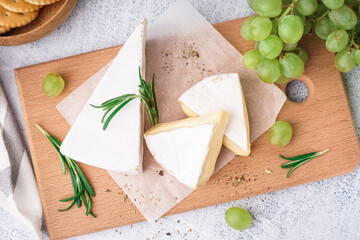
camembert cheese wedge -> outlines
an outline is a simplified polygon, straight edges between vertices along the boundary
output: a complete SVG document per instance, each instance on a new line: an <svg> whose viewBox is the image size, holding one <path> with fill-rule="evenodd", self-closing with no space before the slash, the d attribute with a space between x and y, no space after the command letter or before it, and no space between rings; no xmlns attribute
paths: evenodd
<svg viewBox="0 0 360 240"><path fill-rule="evenodd" d="M236 73L229 73L212 76L204 79L185 92L178 100L181 105L184 112L188 117L202 116L220 110L225 110L229 115L229 122L225 131L225 135L223 141L224 145L238 155L246 156L250 154L250 142L249 123L247 110L244 96L240 82L239 75Z"/></svg>
<svg viewBox="0 0 360 240"><path fill-rule="evenodd" d="M207 182L213 173L218 155L221 149L223 136L228 120L228 114L224 111L219 111L212 114L200 117L186 119L165 123L158 124L145 133L145 140L149 149L156 161L181 182L190 187L195 188Z"/></svg>
<svg viewBox="0 0 360 240"><path fill-rule="evenodd" d="M61 152L65 155L75 160L86 164L105 169L130 174L137 174L142 172L143 152L143 132L144 125L143 106L140 99L136 99L127 104L112 120L107 129L103 132L103 126L101 122L104 112L97 108L91 107L90 104L99 105L103 102L115 97L125 94L138 94L139 88L139 66L143 79L145 76L145 53L147 21L143 20L130 36L115 58L88 101L85 105L62 144L61 148Z"/></svg>

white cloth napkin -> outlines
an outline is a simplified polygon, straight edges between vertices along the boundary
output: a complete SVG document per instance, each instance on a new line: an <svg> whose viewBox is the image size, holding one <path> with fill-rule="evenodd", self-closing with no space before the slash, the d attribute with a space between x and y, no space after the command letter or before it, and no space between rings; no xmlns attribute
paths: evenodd
<svg viewBox="0 0 360 240"><path fill-rule="evenodd" d="M21 138L19 131L0 85L0 206L12 214L33 230L36 239L41 239L43 238L41 230L42 216L42 209L39 194L30 160Z"/></svg>

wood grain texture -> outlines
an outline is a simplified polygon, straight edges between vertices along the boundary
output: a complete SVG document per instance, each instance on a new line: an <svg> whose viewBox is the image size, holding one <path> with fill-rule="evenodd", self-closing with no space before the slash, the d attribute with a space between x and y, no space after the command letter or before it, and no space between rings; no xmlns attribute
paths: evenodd
<svg viewBox="0 0 360 240"><path fill-rule="evenodd" d="M0 36L0 46L11 46L25 44L39 39L47 35L56 29L65 21L72 11L76 4L78 0L61 0L55 3L45 6L40 10L39 14L35 20L29 24L19 28L15 28L8 32Z"/></svg>
<svg viewBox="0 0 360 240"><path fill-rule="evenodd" d="M304 75L299 78L306 83L309 89L309 98L304 103L294 103L287 100L277 119L289 121L293 127L294 134L293 139L287 147L280 148L270 145L267 132L252 144L252 154L248 157L237 157L215 175L204 185L167 213L167 215L178 213L300 185L348 173L354 170L359 164L359 151L358 140L341 75L334 67L334 55L326 50L322 41L314 36L305 38L300 45L308 50L310 57ZM122 191L105 170L79 164L95 190L96 196L93 200L93 211L97 218L86 217L84 208L74 208L64 214L56 210L67 206L57 200L72 195L72 189L69 175L63 176L57 154L41 133L33 125L38 123L60 140L64 139L70 127L57 110L55 106L80 85L114 58L121 47L110 48L14 70L17 84L35 171L49 234L52 239L59 239L88 233L143 221L142 215L128 200L124 202ZM219 32L242 53L253 48L254 43L245 41L240 37L239 30L243 19L235 20L214 25ZM279 167L284 162L278 155L292 156L313 151L318 151L331 148L330 152L313 160L296 170L290 178L286 178L287 170ZM54 98L47 97L41 90L41 80L48 73L53 71L59 73L67 81L64 93ZM284 90L285 85L279 87ZM272 172L267 174L266 169Z"/></svg>

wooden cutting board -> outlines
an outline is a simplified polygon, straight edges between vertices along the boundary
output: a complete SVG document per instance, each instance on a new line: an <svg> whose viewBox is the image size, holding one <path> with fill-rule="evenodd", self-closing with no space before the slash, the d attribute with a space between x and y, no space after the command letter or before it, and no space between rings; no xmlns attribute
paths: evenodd
<svg viewBox="0 0 360 240"><path fill-rule="evenodd" d="M358 137L355 130L349 104L340 73L334 68L334 55L326 50L322 41L315 36L305 37L300 45L308 50L310 56L304 76L298 78L307 84L309 95L304 103L295 103L287 100L277 119L289 121L292 125L294 133L293 139L287 147L280 148L270 145L267 132L253 143L251 157L237 157L212 177L208 184L200 188L166 214L170 215L274 191L349 173L359 165ZM114 58L121 47L113 47L19 69L15 72L26 129L46 222L51 239L60 239L144 221L144 218L128 199L124 201L124 195L121 190L105 170L79 164L95 190L96 196L93 200L93 211L97 218L86 217L84 207L79 209L75 207L64 214L57 210L66 206L58 200L71 195L72 191L69 175L63 176L57 153L33 124L38 123L62 141L71 127L54 107L80 85ZM253 48L254 43L243 40L238 32L244 19L235 20L214 25L219 32L242 53ZM278 155L292 156L313 151L318 151L331 148L330 152L309 162L294 172L291 178L286 178L287 170L279 167L284 162ZM50 98L41 92L41 80L48 73L53 71L58 73L66 79L66 88L61 96ZM281 89L286 88L282 84Z"/></svg>

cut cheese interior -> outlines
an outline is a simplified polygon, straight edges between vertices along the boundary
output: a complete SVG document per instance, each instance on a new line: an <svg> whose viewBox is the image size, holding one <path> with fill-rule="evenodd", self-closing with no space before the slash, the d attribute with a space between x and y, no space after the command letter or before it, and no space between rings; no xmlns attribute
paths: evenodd
<svg viewBox="0 0 360 240"><path fill-rule="evenodd" d="M192 188L196 188L201 185L207 182L213 173L218 155L221 149L223 136L228 119L228 114L224 111L219 111L212 114L200 117L186 119L165 123L161 123L148 130L145 134L145 140L149 149L156 161L181 182Z"/></svg>
<svg viewBox="0 0 360 240"><path fill-rule="evenodd" d="M82 110L65 139L61 147L61 151L64 155L89 165L109 170L131 174L137 174L142 172L143 152L143 131L144 123L142 102L138 99L133 100L117 113L104 132L101 121L105 111L92 107L89 104L98 105L112 98L120 96L124 94L138 94L139 76L139 67L143 78L145 77L145 50L147 21L143 20L130 36L118 54L97 86L92 95Z"/></svg>
<svg viewBox="0 0 360 240"><path fill-rule="evenodd" d="M238 155L246 156L250 154L250 142L249 123L245 100L240 81L239 75L236 73L229 73L212 76L204 79L185 92L179 99L179 101L185 114L190 117L202 116L220 110L225 110L229 115L229 122L225 131L225 135L223 141L224 145Z"/></svg>

